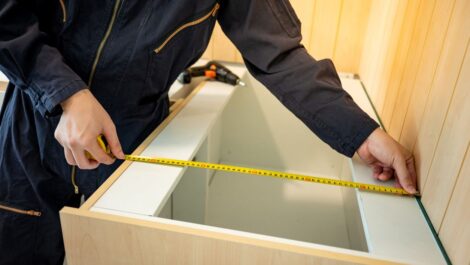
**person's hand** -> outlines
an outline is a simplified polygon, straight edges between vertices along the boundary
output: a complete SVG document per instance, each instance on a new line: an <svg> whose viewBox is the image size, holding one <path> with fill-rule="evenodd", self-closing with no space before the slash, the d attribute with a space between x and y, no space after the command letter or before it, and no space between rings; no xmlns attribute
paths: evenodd
<svg viewBox="0 0 470 265"><path fill-rule="evenodd" d="M398 186L404 188L408 193L417 194L416 186L417 178L415 168L413 155L381 129L379 127L370 135L358 149L357 152L360 158L369 166L373 168L373 177L382 181L386 181L395 176Z"/></svg>
<svg viewBox="0 0 470 265"><path fill-rule="evenodd" d="M115 126L109 115L88 89L82 89L61 103L63 112L54 134L59 143L63 146L66 160L71 165L76 165L82 169L94 169L101 163L109 165L114 162L114 158L107 154L99 145L97 141L97 137L102 134L107 140L113 155L118 158L123 159L124 155L117 135ZM92 155L93 159L86 158L85 151Z"/></svg>

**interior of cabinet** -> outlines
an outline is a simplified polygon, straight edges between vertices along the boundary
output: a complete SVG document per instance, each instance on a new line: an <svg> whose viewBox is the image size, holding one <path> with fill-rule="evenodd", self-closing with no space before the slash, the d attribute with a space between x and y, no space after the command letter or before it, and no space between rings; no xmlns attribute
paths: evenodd
<svg viewBox="0 0 470 265"><path fill-rule="evenodd" d="M177 220L302 241L358 250L368 251L362 226L353 225L361 222L356 200L344 201L341 187L247 175L235 173L189 168L185 172L165 206L158 216ZM300 123L289 113L285 111L265 89L251 89L252 85L247 88L238 88L210 131L193 160L227 164L336 178L350 170L345 158L333 151L312 134L304 125Z"/></svg>

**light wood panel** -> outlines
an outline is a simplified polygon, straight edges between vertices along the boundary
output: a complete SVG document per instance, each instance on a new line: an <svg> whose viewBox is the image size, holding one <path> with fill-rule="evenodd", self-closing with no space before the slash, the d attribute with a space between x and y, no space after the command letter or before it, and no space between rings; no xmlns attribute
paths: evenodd
<svg viewBox="0 0 470 265"><path fill-rule="evenodd" d="M403 124L402 132L399 141L409 149L413 149L419 129L420 121L423 115L425 107L429 94L430 89L436 75L437 66L441 57L444 41L447 34L449 24L456 0L449 1L436 1L433 16L429 25L429 31L428 36L423 48L423 53L420 64L420 68L416 74L416 79L414 84L407 89L412 91L411 99L408 104L408 109Z"/></svg>
<svg viewBox="0 0 470 265"><path fill-rule="evenodd" d="M157 218L128 214L133 218L80 210L66 207L61 212L61 222L65 245L67 250L67 261L69 265L108 264L163 264L168 265L179 264L183 265L254 264L270 264L275 265L288 264L309 265L313 264L328 265L365 264L405 264L397 261L387 260L366 253L345 250L319 245L313 247L297 245L292 242L279 242L264 238L258 238L235 234L230 234L220 231L206 230L199 226L193 227L166 223L162 220Z"/></svg>
<svg viewBox="0 0 470 265"><path fill-rule="evenodd" d="M313 57L317 59L332 58L340 71L346 72L357 73L359 66L362 53L364 40L366 33L370 10L373 0L290 0L291 3L297 15L302 23L302 34L303 38L302 43ZM221 30L218 24L214 30L210 44L203 56L206 59L213 59L227 61L242 62L242 57L236 48L228 39Z"/></svg>
<svg viewBox="0 0 470 265"><path fill-rule="evenodd" d="M303 37L302 42L307 48L310 44L312 39L313 27L314 16L311 15L314 14L316 2L320 0L297 0L293 1L290 1L302 25L301 28L301 32Z"/></svg>
<svg viewBox="0 0 470 265"><path fill-rule="evenodd" d="M470 144L467 147L465 161L460 172L450 204L445 216L442 227L440 231L440 236L446 247L448 254L455 264L470 264L470 256L468 253L468 249L470 245L470 211L461 208L470 205Z"/></svg>
<svg viewBox="0 0 470 265"><path fill-rule="evenodd" d="M468 40L470 25L468 13L468 1L464 0L457 0L452 17L449 25L449 29L438 66L436 70L436 75L424 110L424 114L421 120L420 129L417 136L414 150L417 158L418 170L421 180L421 188L424 188L434 155L437 144L442 131L443 126L456 83L460 74Z"/></svg>
<svg viewBox="0 0 470 265"><path fill-rule="evenodd" d="M434 225L438 230L443 219L445 210L449 202L459 171L464 159L466 148L470 140L470 73L470 54L468 50L470 39L467 37L467 45L465 61L459 72L459 78L456 86L452 94L452 99L446 112L446 116L438 143L430 169L427 181L422 192L423 196L423 202ZM466 207L468 212L468 205L461 205L461 207Z"/></svg>
<svg viewBox="0 0 470 265"><path fill-rule="evenodd" d="M382 110L384 105L387 88L391 75L394 60L397 50L406 8L408 4L408 0L390 1L378 1L374 0L372 3L370 18L367 33L365 37L364 50L360 63L359 74L366 87L369 94L377 110Z"/></svg>
<svg viewBox="0 0 470 265"><path fill-rule="evenodd" d="M410 0L407 5L403 24L400 32L397 51L394 57L393 65L391 71L391 77L387 86L385 100L381 114L381 118L386 128L388 128L391 120L401 81L405 72L404 66L405 68L406 59L410 51L410 47L416 21L416 14L423 0Z"/></svg>
<svg viewBox="0 0 470 265"><path fill-rule="evenodd" d="M344 0L342 4L336 40L334 45L333 60L337 68L344 72L357 73L359 66L360 60L363 50L364 38L367 28L367 24L369 19L371 0Z"/></svg>
<svg viewBox="0 0 470 265"><path fill-rule="evenodd" d="M409 52L405 60L404 71L399 82L397 99L393 107L393 115L391 119L388 131L394 138L399 139L400 136L404 118L408 109L408 107L412 90L410 89L415 81L417 73L423 61L423 46L428 39L429 25L435 6L435 0L426 0L426 2L422 2L419 8L412 36L410 40Z"/></svg>
<svg viewBox="0 0 470 265"><path fill-rule="evenodd" d="M312 27L311 40L308 46L308 50L313 57L317 59L332 58L333 56L338 33L338 28L340 17L343 1L341 0L329 0L325 1L319 0L315 2L313 18L313 23Z"/></svg>
<svg viewBox="0 0 470 265"><path fill-rule="evenodd" d="M380 27L393 20L376 14L388 14L389 1L374 1L364 49L372 52L363 54L361 61L360 74L376 105L387 129L399 141L414 152L418 170L420 189L423 195L422 200L434 226L439 232L454 264L468 265L470 244L469 234L470 226L468 212L468 166L468 148L470 140L470 69L470 15L470 0L409 0L403 9L397 3L396 14L403 13L402 23L398 34L380 34ZM385 55L379 55L378 50L385 51ZM394 57L392 61L387 59L390 54ZM381 26L373 27L374 22ZM393 42L397 43L395 51ZM394 21L401 22L396 17ZM373 68L382 65L377 69Z"/></svg>

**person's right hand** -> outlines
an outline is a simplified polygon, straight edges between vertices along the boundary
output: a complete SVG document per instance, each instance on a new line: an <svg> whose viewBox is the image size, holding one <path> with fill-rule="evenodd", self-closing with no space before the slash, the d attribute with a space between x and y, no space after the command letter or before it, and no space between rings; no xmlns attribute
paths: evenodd
<svg viewBox="0 0 470 265"><path fill-rule="evenodd" d="M70 165L76 165L81 169L94 169L101 163L109 165L113 163L114 159L103 150L99 145L97 141L97 137L102 134L106 139L113 155L118 158L123 159L124 155L117 135L115 126L109 115L88 89L82 89L61 103L63 112L58 125L55 131L55 137L64 148L65 158ZM89 152L94 159L86 158L85 151Z"/></svg>

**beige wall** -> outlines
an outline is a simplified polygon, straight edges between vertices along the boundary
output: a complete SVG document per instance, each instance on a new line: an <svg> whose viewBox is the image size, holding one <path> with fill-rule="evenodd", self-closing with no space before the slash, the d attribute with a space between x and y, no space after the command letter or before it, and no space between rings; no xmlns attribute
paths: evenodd
<svg viewBox="0 0 470 265"><path fill-rule="evenodd" d="M470 0L291 0L302 22L303 43L315 58L332 58L339 71L358 73L363 81L388 132L415 154L423 203L454 264L470 264L470 209L470 24ZM241 61L241 57L218 27L204 57L232 61Z"/></svg>

